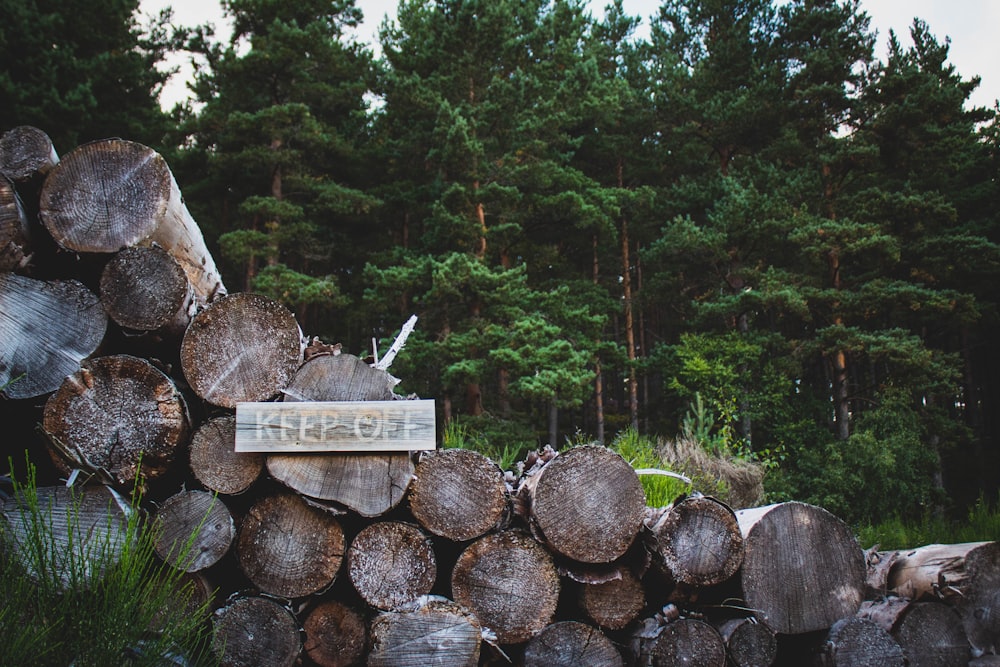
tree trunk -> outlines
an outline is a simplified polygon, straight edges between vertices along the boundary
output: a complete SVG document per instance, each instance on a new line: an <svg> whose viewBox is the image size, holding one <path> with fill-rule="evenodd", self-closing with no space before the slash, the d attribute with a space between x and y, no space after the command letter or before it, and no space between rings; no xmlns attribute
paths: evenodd
<svg viewBox="0 0 1000 667"><path fill-rule="evenodd" d="M226 291L214 260L208 250L200 229L189 213L176 182L165 160L155 151L138 143L116 139L107 139L81 145L63 158L46 177L40 196L39 217L59 246L71 251L87 253L112 253L131 246L157 244L173 256L184 270L201 305Z"/></svg>
<svg viewBox="0 0 1000 667"><path fill-rule="evenodd" d="M716 585L725 581L734 575L742 563L744 550L743 538L735 513L728 506L713 498L702 496L690 496L670 507L651 529L656 539L657 551L674 580L679 583L700 587Z"/></svg>
<svg viewBox="0 0 1000 667"><path fill-rule="evenodd" d="M75 373L67 378L46 403L43 416L43 427L49 437L51 446L64 469L77 468L106 474L117 484L127 486L156 478L166 473L181 447L186 445L189 432L189 421L185 401L172 380L145 360L127 355L117 355L89 360Z"/></svg>
<svg viewBox="0 0 1000 667"><path fill-rule="evenodd" d="M294 494L285 493L266 497L255 503L243 519L236 540L236 553L241 569L251 582L264 592L290 598L305 596L324 590L333 583L344 556L345 543L343 531L338 521L330 514L307 504L304 500Z"/></svg>
<svg viewBox="0 0 1000 667"><path fill-rule="evenodd" d="M633 468L619 455L606 447L595 445L585 445L571 448L548 462L536 473L527 477L518 493L528 500L532 527L549 547L563 556L583 563L608 563L622 556L633 542L641 527L645 509L645 497L640 481Z"/></svg>
<svg viewBox="0 0 1000 667"><path fill-rule="evenodd" d="M741 570L741 581L745 605L755 611L755 615L778 633L797 634L827 629L838 620L855 615L863 599L865 588L865 562L864 555L849 527L836 517L821 508L798 502L789 502L737 511L737 516L744 539L744 558Z"/></svg>
<svg viewBox="0 0 1000 667"><path fill-rule="evenodd" d="M202 423L194 433L190 446L190 467L197 480L208 489L222 494L233 495L244 493L259 478L264 467L264 454L235 452L235 417L229 415L214 418Z"/></svg>
<svg viewBox="0 0 1000 667"><path fill-rule="evenodd" d="M381 613L372 621L370 631L372 647L367 660L368 667L412 667L416 665L433 665L437 667L475 667L479 662L481 639L481 627L478 619L462 606L439 596L425 596L394 611Z"/></svg>
<svg viewBox="0 0 1000 667"><path fill-rule="evenodd" d="M284 306L261 295L249 293L236 293L219 298L194 317L181 342L180 359L184 376L194 392L203 399L217 406L234 409L239 402L265 401L274 397L287 386L302 361L302 335L294 316Z"/></svg>
<svg viewBox="0 0 1000 667"><path fill-rule="evenodd" d="M367 604L379 610L389 611L429 593L436 580L436 559L430 539L416 526L396 521L384 521L370 524L361 530L352 542L347 554L347 571L354 588Z"/></svg>
<svg viewBox="0 0 1000 667"><path fill-rule="evenodd" d="M158 556L173 567L188 572L196 572L212 566L224 556L231 546L235 531L233 519L226 505L213 494L205 491L191 490L178 493L166 499L159 507L155 516L155 550Z"/></svg>
<svg viewBox="0 0 1000 667"><path fill-rule="evenodd" d="M103 307L110 317L123 328L136 332L158 331L170 339L181 339L197 308L193 289L180 265L163 249L158 246L126 248L114 255L105 266L100 279L100 296Z"/></svg>
<svg viewBox="0 0 1000 667"><path fill-rule="evenodd" d="M522 644L553 621L560 590L559 575L549 553L531 537L515 531L506 531L488 535L471 543L460 555L453 569L451 579L452 593L455 601L467 608L478 618L481 624L495 632L500 644Z"/></svg>
<svg viewBox="0 0 1000 667"><path fill-rule="evenodd" d="M305 636L304 649L307 656L317 667L349 667L360 663L365 653L367 642L367 628L363 617L359 612L335 600L326 600L313 607L307 614L303 623L303 628Z"/></svg>
<svg viewBox="0 0 1000 667"><path fill-rule="evenodd" d="M523 667L619 667L625 665L621 655L611 640L598 629L577 621L562 621L550 625L529 640L525 648Z"/></svg>
<svg viewBox="0 0 1000 667"><path fill-rule="evenodd" d="M722 623L717 627L726 646L726 651L730 664L734 667L765 667L772 664L775 660L777 655L777 640L775 632L765 624L759 622L754 618L733 618Z"/></svg>
<svg viewBox="0 0 1000 667"><path fill-rule="evenodd" d="M633 652L639 657L635 664L645 667L673 667L680 665L695 667L726 667L726 649L722 637L714 627L703 621L689 618L681 618L663 625L657 620L648 620L633 637Z"/></svg>
<svg viewBox="0 0 1000 667"><path fill-rule="evenodd" d="M0 272L25 270L31 260L31 230L28 218L21 201L16 192L13 183L5 177L0 176Z"/></svg>
<svg viewBox="0 0 1000 667"><path fill-rule="evenodd" d="M215 612L213 620L213 634L212 647L221 664L226 667L250 667L267 665L271 667L293 667L302 651L298 623L291 611L272 599L256 597L241 597Z"/></svg>
<svg viewBox="0 0 1000 667"><path fill-rule="evenodd" d="M828 633L822 648L813 663L819 667L856 667L860 665L870 665L882 667L903 667L905 663L902 648L888 633L870 620L859 618L844 618L833 624Z"/></svg>
<svg viewBox="0 0 1000 667"><path fill-rule="evenodd" d="M0 136L0 173L19 186L40 182L59 161L59 157L49 136L42 130L32 126L23 125L12 128Z"/></svg>
<svg viewBox="0 0 1000 667"><path fill-rule="evenodd" d="M638 618L646 605L646 596L642 583L630 568L618 568L619 577L598 583L585 583L581 585L577 601L581 609L588 618L599 627L606 630L622 630Z"/></svg>
<svg viewBox="0 0 1000 667"><path fill-rule="evenodd" d="M409 495L410 510L414 517L429 532L456 542L472 540L500 526L507 516L510 500L503 473L498 465L479 452L461 449L444 449L423 453L417 464Z"/></svg>
<svg viewBox="0 0 1000 667"><path fill-rule="evenodd" d="M892 597L882 600L865 602L857 616L868 619L890 634L900 645L909 667L948 667L952 665L964 665L971 657L970 644L961 618L952 606L936 601L919 602L897 597Z"/></svg>
<svg viewBox="0 0 1000 667"><path fill-rule="evenodd" d="M7 398L16 399L37 397L57 390L66 377L80 369L80 362L95 352L103 339L107 328L107 318L96 295L77 281L46 282L11 274L0 274L0 387Z"/></svg>

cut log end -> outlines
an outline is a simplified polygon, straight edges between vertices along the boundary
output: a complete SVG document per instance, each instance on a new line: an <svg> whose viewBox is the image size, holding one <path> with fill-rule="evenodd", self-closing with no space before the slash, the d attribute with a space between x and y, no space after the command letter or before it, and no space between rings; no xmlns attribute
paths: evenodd
<svg viewBox="0 0 1000 667"><path fill-rule="evenodd" d="M464 607L454 602L438 596L427 596L414 601L395 611L381 613L372 621L370 634L372 646L367 662L368 667L411 667L415 665L434 665L438 667L475 667L479 662L482 631L479 621Z"/></svg>
<svg viewBox="0 0 1000 667"><path fill-rule="evenodd" d="M385 521L371 524L362 529L352 542L347 554L349 577L355 589L365 602L376 609L389 611L429 593L436 579L436 558L430 540L418 527L401 522Z"/></svg>
<svg viewBox="0 0 1000 667"><path fill-rule="evenodd" d="M179 337L189 324L194 302L194 293L182 268L165 250L157 246L126 248L112 257L105 266L100 281L100 297L107 314L122 327L137 331L151 331L166 328Z"/></svg>
<svg viewBox="0 0 1000 667"><path fill-rule="evenodd" d="M305 636L304 650L311 661L320 667L349 667L360 663L367 648L367 628L363 617L359 612L335 600L326 600L313 607L307 614L303 623L303 629Z"/></svg>
<svg viewBox="0 0 1000 667"><path fill-rule="evenodd" d="M249 489L260 476L263 470L265 457L257 453L242 453L234 451L235 435L235 417L223 416L211 419L201 424L193 435L190 447L190 468L195 476L206 488L223 494L232 495L240 494Z"/></svg>
<svg viewBox="0 0 1000 667"><path fill-rule="evenodd" d="M160 557L173 566L187 572L196 572L214 565L227 553L233 540L235 530L233 518L225 504L210 493L202 491L183 491L168 498L156 511L156 529L155 550Z"/></svg>
<svg viewBox="0 0 1000 667"><path fill-rule="evenodd" d="M271 667L292 667L297 661L301 652L301 643L298 623L291 611L271 599L260 597L242 597L216 612L213 621L212 649L221 664L234 666L267 665Z"/></svg>
<svg viewBox="0 0 1000 667"><path fill-rule="evenodd" d="M525 648L524 667L576 667L592 665L606 667L619 667L624 665L623 657L609 638L598 629L576 621L562 621L548 626L529 640Z"/></svg>
<svg viewBox="0 0 1000 667"><path fill-rule="evenodd" d="M694 586L710 586L724 582L734 575L742 563L744 553L743 538L735 513L726 505L712 498L703 497L689 497L673 505L653 527L658 553L675 581Z"/></svg>
<svg viewBox="0 0 1000 667"><path fill-rule="evenodd" d="M42 130L32 126L23 125L12 128L0 136L0 173L16 183L24 183L44 177L58 162L59 158L50 137Z"/></svg>

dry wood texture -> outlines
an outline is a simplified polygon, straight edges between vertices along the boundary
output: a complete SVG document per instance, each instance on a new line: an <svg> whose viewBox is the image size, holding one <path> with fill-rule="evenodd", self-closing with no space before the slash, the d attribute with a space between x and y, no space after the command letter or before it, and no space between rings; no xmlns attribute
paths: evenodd
<svg viewBox="0 0 1000 667"><path fill-rule="evenodd" d="M158 246L126 248L115 254L105 265L100 281L100 298L105 310L112 319L125 329L142 332L162 330L165 334L178 338L182 336L192 317L197 306L194 292L180 264L163 249Z"/></svg>
<svg viewBox="0 0 1000 667"><path fill-rule="evenodd" d="M239 453L234 450L235 436L235 416L221 416L204 421L196 430L191 440L189 459L190 468L198 481L208 489L224 494L234 495L243 493L260 477L264 467L264 456L256 453Z"/></svg>
<svg viewBox="0 0 1000 667"><path fill-rule="evenodd" d="M156 511L156 529L155 550L162 559L179 569L189 572L195 572L212 566L226 554L233 540L235 530L233 518L225 504L211 493L196 490L181 492L170 497Z"/></svg>
<svg viewBox="0 0 1000 667"><path fill-rule="evenodd" d="M368 667L411 667L417 665L433 665L437 667L474 667L479 663L481 640L481 627L478 619L462 606L440 596L427 596L418 599L396 610L379 614L371 623L370 633L372 646L367 661Z"/></svg>
<svg viewBox="0 0 1000 667"><path fill-rule="evenodd" d="M436 556L429 538L416 526L406 523L394 521L383 521L369 524L357 534L347 552L347 571L354 588L365 602L373 608L388 611L427 594L431 591L437 576Z"/></svg>
<svg viewBox="0 0 1000 667"><path fill-rule="evenodd" d="M298 661L301 645L298 623L291 611L273 600L261 597L242 597L214 612L212 648L223 667L290 667Z"/></svg>
<svg viewBox="0 0 1000 667"><path fill-rule="evenodd" d="M695 667L726 667L726 650L722 637L714 627L704 621L688 618L681 618L652 629L646 628L633 644L637 657L637 664L646 667L673 667L680 665Z"/></svg>
<svg viewBox="0 0 1000 667"><path fill-rule="evenodd" d="M870 620L887 632L899 643L909 667L945 667L964 664L971 658L971 647L961 619L955 609L939 601L914 601L897 597L864 602L857 616Z"/></svg>
<svg viewBox="0 0 1000 667"><path fill-rule="evenodd" d="M6 131L0 138L0 174L18 184L22 184L40 180L59 162L59 157L48 134L42 130L33 126L21 125Z"/></svg>
<svg viewBox="0 0 1000 667"><path fill-rule="evenodd" d="M816 665L822 667L853 667L869 665L880 667L902 667L905 663L901 647L888 633L870 620L859 618L846 618L838 621L830 628L822 648L815 661Z"/></svg>
<svg viewBox="0 0 1000 667"><path fill-rule="evenodd" d="M617 576L603 582L581 584L578 599L578 604L585 615L599 627L608 630L620 630L625 628L639 617L646 604L645 590L641 581L630 568L618 568Z"/></svg>
<svg viewBox="0 0 1000 667"><path fill-rule="evenodd" d="M675 581L694 586L710 586L724 582L735 574L743 561L743 538L735 513L725 504L707 496L690 496L670 507L652 528L656 541L658 554Z"/></svg>
<svg viewBox="0 0 1000 667"><path fill-rule="evenodd" d="M31 259L31 231L28 218L12 182L0 175L0 272L25 270Z"/></svg>
<svg viewBox="0 0 1000 667"><path fill-rule="evenodd" d="M623 657L611 640L598 629L577 621L563 621L549 625L527 642L524 654L524 667L618 667L624 665Z"/></svg>
<svg viewBox="0 0 1000 667"><path fill-rule="evenodd" d="M326 600L311 608L306 615L303 624L303 631L305 635L304 650L309 659L319 667L348 667L360 663L367 649L367 625L361 613L336 600Z"/></svg>
<svg viewBox="0 0 1000 667"><path fill-rule="evenodd" d="M753 617L729 619L718 626L718 630L724 641L729 662L733 667L765 667L772 664L777 656L777 637L773 630Z"/></svg>

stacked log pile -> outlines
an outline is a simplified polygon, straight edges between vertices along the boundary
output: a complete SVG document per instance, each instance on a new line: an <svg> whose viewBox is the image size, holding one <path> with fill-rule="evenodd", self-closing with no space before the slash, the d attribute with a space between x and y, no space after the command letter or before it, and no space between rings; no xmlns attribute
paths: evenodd
<svg viewBox="0 0 1000 667"><path fill-rule="evenodd" d="M223 665L720 665L981 665L1000 648L1000 546L993 542L864 554L844 522L819 507L790 502L735 511L713 498L693 495L664 508L648 508L636 472L621 456L597 444L535 452L509 472L475 451L268 454L235 452L237 403L264 401L378 401L398 399L395 378L353 355L304 336L291 312L259 294L229 293L163 159L147 147L116 139L86 144L60 159L38 129L17 127L0 138L0 371L6 425L23 424L17 445L39 442L57 475L86 470L95 482L120 488L140 482L152 509L159 556L214 591L213 651ZM18 509L8 505L2 511L9 522Z"/></svg>

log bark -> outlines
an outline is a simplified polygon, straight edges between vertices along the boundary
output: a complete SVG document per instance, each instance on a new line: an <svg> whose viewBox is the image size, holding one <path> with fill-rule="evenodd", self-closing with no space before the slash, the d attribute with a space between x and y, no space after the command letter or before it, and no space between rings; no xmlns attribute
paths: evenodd
<svg viewBox="0 0 1000 667"><path fill-rule="evenodd" d="M622 630L639 617L646 604L646 596L642 583L630 568L619 568L619 576L601 583L586 583L581 585L578 597L578 604L586 616L599 627L608 630Z"/></svg>
<svg viewBox="0 0 1000 667"><path fill-rule="evenodd" d="M43 425L56 460L64 469L79 468L107 474L116 484L126 486L155 479L166 473L189 435L189 419L184 399L171 379L143 359L126 355L116 355L88 360L50 396L44 408Z"/></svg>
<svg viewBox="0 0 1000 667"><path fill-rule="evenodd" d="M173 256L184 269L201 305L226 292L219 272L207 247L200 229L189 213L173 175L162 156L143 144L117 139L107 139L81 145L65 156L48 174L41 190L39 216L42 222L58 245L68 250L85 253L112 253L131 246L157 244Z"/></svg>
<svg viewBox="0 0 1000 667"><path fill-rule="evenodd" d="M301 643L297 621L291 611L275 601L264 597L240 597L224 607L216 611L213 618L213 631L212 648L222 667L290 667L296 663L301 652Z"/></svg>
<svg viewBox="0 0 1000 667"><path fill-rule="evenodd" d="M587 563L608 563L622 556L632 544L642 525L645 509L645 499L641 484L633 468L618 454L603 446L585 445L567 450L546 463L538 472L527 478L518 493L527 496L532 528L541 540L556 552L572 560Z"/></svg>
<svg viewBox="0 0 1000 667"><path fill-rule="evenodd" d="M107 326L107 318L96 295L77 281L46 282L12 274L0 274L0 384L4 396L14 399L31 398L52 392L59 388L65 378L79 370L81 361L93 354L103 340Z"/></svg>
<svg viewBox="0 0 1000 667"><path fill-rule="evenodd" d="M12 182L0 175L0 272L17 271L22 271L26 269L32 258L31 237L31 229L28 217Z"/></svg>
<svg viewBox="0 0 1000 667"><path fill-rule="evenodd" d="M156 552L162 559L174 567L187 572L196 572L212 566L226 554L232 543L235 531L233 517L224 503L209 492L194 490L177 493L165 500L156 511L155 520L156 537L154 544Z"/></svg>
<svg viewBox="0 0 1000 667"><path fill-rule="evenodd" d="M418 528L410 524L396 521L383 521L370 524L361 530L352 542L347 554L347 568L349 577L356 591L367 604L379 610L388 611L429 593L434 585L437 574L436 558L430 539Z"/></svg>
<svg viewBox="0 0 1000 667"><path fill-rule="evenodd" d="M428 596L414 601L397 610L379 614L371 623L370 633L372 646L367 663L368 667L411 667L415 665L433 665L437 667L475 667L479 661L481 641L481 626L476 617L459 604L438 596Z"/></svg>
<svg viewBox="0 0 1000 667"><path fill-rule="evenodd" d="M755 615L778 633L797 634L827 629L838 620L854 616L863 601L865 586L865 559L853 533L842 521L822 508L798 502L789 502L736 511L744 541L744 557L740 578L746 607L756 610Z"/></svg>
<svg viewBox="0 0 1000 667"><path fill-rule="evenodd" d="M622 656L610 639L598 629L577 621L563 621L549 625L527 642L524 655L524 667L620 667L624 665Z"/></svg>
<svg viewBox="0 0 1000 667"><path fill-rule="evenodd" d="M134 332L148 332L157 331L170 338L180 338L189 324L197 306L194 292L180 264L159 246L125 248L113 256L104 267L100 281L100 298L106 313L121 327Z"/></svg>
<svg viewBox="0 0 1000 667"><path fill-rule="evenodd" d="M236 293L217 299L193 318L183 337L180 349L181 367L186 380L197 395L212 404L227 408L235 408L238 403L271 400L288 384L302 360L302 334L293 314L279 303L260 295L248 293Z"/></svg>
<svg viewBox="0 0 1000 667"><path fill-rule="evenodd" d="M726 649L719 631L704 621L688 618L679 618L663 625L657 620L652 620L639 630L633 638L633 650L637 656L637 664L643 667L673 667L677 665L696 667L726 667Z"/></svg>
<svg viewBox="0 0 1000 667"><path fill-rule="evenodd" d="M452 594L456 602L471 610L483 626L493 631L501 644L515 644L525 642L553 621L560 590L559 576L551 557L543 547L527 535L512 530L484 536L473 542L463 550L454 566L451 577Z"/></svg>
<svg viewBox="0 0 1000 667"><path fill-rule="evenodd" d="M0 136L0 174L17 184L28 184L32 182L40 182L59 161L59 157L50 137L42 130L32 126L23 125L12 128Z"/></svg>
<svg viewBox="0 0 1000 667"><path fill-rule="evenodd" d="M727 580L735 574L742 563L744 550L743 537L735 514L731 508L714 498L703 496L690 496L671 506L651 528L656 542L656 550L673 579L679 583L701 587L719 584Z"/></svg>
<svg viewBox="0 0 1000 667"><path fill-rule="evenodd" d="M241 494L253 485L263 472L265 456L258 453L242 453L234 451L235 437L235 416L222 416L210 419L199 426L192 437L190 448L190 467L197 480L208 489L222 494L233 495Z"/></svg>
<svg viewBox="0 0 1000 667"><path fill-rule="evenodd" d="M423 453L416 466L414 479L409 490L410 510L416 520L431 533L455 541L472 540L500 526L507 514L510 499L502 471L499 466L477 451L459 449L447 449Z"/></svg>
<svg viewBox="0 0 1000 667"><path fill-rule="evenodd" d="M722 623L717 627L726 647L726 653L730 664L734 667L766 667L774 662L777 656L777 640L775 632L765 624L759 622L754 618L733 618Z"/></svg>
<svg viewBox="0 0 1000 667"><path fill-rule="evenodd" d="M252 583L264 592L289 598L305 596L324 590L332 584L340 568L344 555L344 533L338 520L324 511L311 506L294 494L282 493L263 498L253 505L242 520L236 540L236 555L242 571Z"/></svg>
<svg viewBox="0 0 1000 667"><path fill-rule="evenodd" d="M947 667L951 665L964 665L971 657L971 647L962 620L953 607L938 601L919 602L897 597L893 597L882 600L866 601L859 610L858 617L870 620L891 635L900 645L909 667Z"/></svg>
<svg viewBox="0 0 1000 667"><path fill-rule="evenodd" d="M336 600L325 600L309 610L303 623L305 637L304 646L305 653L312 662L319 667L349 667L360 663L365 654L367 645L367 628L363 617L359 612Z"/></svg>
<svg viewBox="0 0 1000 667"><path fill-rule="evenodd" d="M905 663L902 648L888 633L870 620L855 617L842 619L833 624L828 633L824 645L813 663L820 667L854 667L868 665L882 667L903 667Z"/></svg>

